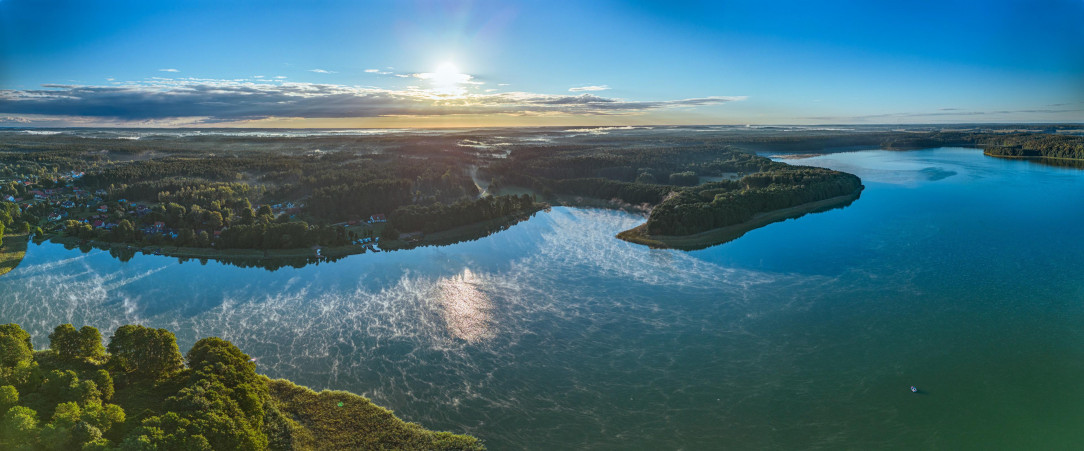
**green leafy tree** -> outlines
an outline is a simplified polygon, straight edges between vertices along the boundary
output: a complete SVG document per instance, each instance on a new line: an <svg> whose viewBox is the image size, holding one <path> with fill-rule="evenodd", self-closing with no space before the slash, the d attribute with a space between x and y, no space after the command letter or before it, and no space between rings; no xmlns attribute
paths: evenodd
<svg viewBox="0 0 1084 451"><path fill-rule="evenodd" d="M16 406L9 409L0 420L0 444L3 449L10 449L29 448L37 441L38 427L38 422L35 411L25 406Z"/></svg>
<svg viewBox="0 0 1084 451"><path fill-rule="evenodd" d="M109 404L96 401L92 401L86 403L82 408L82 414L80 419L90 424L103 431L108 431L115 425L122 425L126 420L126 415L124 411L120 406L113 404Z"/></svg>
<svg viewBox="0 0 1084 451"><path fill-rule="evenodd" d="M11 385L0 386L0 414L5 412L10 408L16 405L19 400L19 393L15 387Z"/></svg>
<svg viewBox="0 0 1084 451"><path fill-rule="evenodd" d="M107 350L111 355L109 364L114 371L129 373L142 378L156 379L168 376L183 368L183 359L176 342L175 336L166 329L155 329L137 325L125 325L117 329L111 338Z"/></svg>
<svg viewBox="0 0 1084 451"><path fill-rule="evenodd" d="M65 360L88 359L100 359L104 357L104 349L102 345L101 334L95 327L85 326L78 331L70 324L63 324L54 329L54 332L50 334L50 348L54 350L60 358Z"/></svg>
<svg viewBox="0 0 1084 451"><path fill-rule="evenodd" d="M45 379L41 387L41 393L50 399L57 400L68 399L75 394L79 381L76 373L72 370L58 370L53 370L46 374Z"/></svg>
<svg viewBox="0 0 1084 451"><path fill-rule="evenodd" d="M93 379L101 393L101 398L103 401L107 401L111 399L114 393L114 383L112 378L108 371L103 369L100 369L94 374Z"/></svg>
<svg viewBox="0 0 1084 451"><path fill-rule="evenodd" d="M88 224L74 220L66 220L64 228L65 234L69 236L85 239L92 238L94 235L94 229Z"/></svg>
<svg viewBox="0 0 1084 451"><path fill-rule="evenodd" d="M102 337L100 332L97 328L90 326L84 326L79 330L78 345L78 354L79 358L96 360L104 358L105 350L102 344Z"/></svg>
<svg viewBox="0 0 1084 451"><path fill-rule="evenodd" d="M12 369L21 362L27 362L33 357L33 348L29 334L18 325L13 323L3 325L0 325L0 370L7 369Z"/></svg>
<svg viewBox="0 0 1084 451"><path fill-rule="evenodd" d="M79 333L72 324L63 324L56 327L53 332L49 335L50 343L50 348L57 353L60 358L66 360L74 360L78 355L78 349Z"/></svg>
<svg viewBox="0 0 1084 451"><path fill-rule="evenodd" d="M84 448L86 444L94 443L102 440L102 430L84 421L80 421L71 428L71 443L80 447L80 448Z"/></svg>
<svg viewBox="0 0 1084 451"><path fill-rule="evenodd" d="M120 242L127 241L134 241L136 237L135 228L131 221L125 219L121 219L111 232L111 240Z"/></svg>
<svg viewBox="0 0 1084 451"><path fill-rule="evenodd" d="M96 383L90 380L83 380L78 382L72 390L72 398L82 404L93 401L100 401L102 396L101 392L98 388Z"/></svg>

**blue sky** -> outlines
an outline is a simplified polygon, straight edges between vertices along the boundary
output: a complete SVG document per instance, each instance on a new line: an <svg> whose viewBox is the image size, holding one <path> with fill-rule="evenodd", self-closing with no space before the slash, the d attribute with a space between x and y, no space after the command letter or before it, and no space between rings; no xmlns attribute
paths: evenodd
<svg viewBox="0 0 1084 451"><path fill-rule="evenodd" d="M380 127L387 126L852 123L1082 122L1084 111L1084 1L779 2L757 1L656 2L558 1L518 2L458 1L217 1L151 2L0 0L0 126L38 125Z"/></svg>

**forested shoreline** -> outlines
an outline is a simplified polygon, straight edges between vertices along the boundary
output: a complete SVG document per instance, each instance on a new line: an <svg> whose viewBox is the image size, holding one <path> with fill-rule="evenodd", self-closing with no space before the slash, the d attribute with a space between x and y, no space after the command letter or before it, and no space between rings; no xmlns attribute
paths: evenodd
<svg viewBox="0 0 1084 451"><path fill-rule="evenodd" d="M672 195L653 209L646 224L646 232L651 235L691 235L748 221L758 214L837 197L855 194L862 189L861 180L855 175L819 168L793 167L770 172L759 173L747 176L738 181L705 184L692 189L685 189Z"/></svg>
<svg viewBox="0 0 1084 451"><path fill-rule="evenodd" d="M80 244L120 243L141 251L227 259L232 251L262 251L265 257L308 249L307 257L321 258L318 248L341 249L340 254L363 252L384 240L393 249L425 244L429 234L526 216L556 202L575 205L578 197L656 210L647 227L649 234L688 234L741 222L758 213L851 192L859 182L815 169L799 169L758 156L754 152L814 153L834 149L874 147L899 150L943 146L978 147L989 156L1084 159L1084 137L1079 135L978 128L971 130L813 130L784 133L765 129L688 133L679 128L644 134L563 135L546 130L449 131L445 133L362 136L254 137L213 136L148 136L141 140L1 132L0 159L0 235L25 234L39 238L62 237ZM491 233L491 229L477 226L477 234Z"/></svg>
<svg viewBox="0 0 1084 451"><path fill-rule="evenodd" d="M316 392L284 380L272 380L256 372L257 362L228 341L213 337L201 339L183 356L171 331L129 324L118 328L103 348L101 333L90 325L77 329L70 324L59 325L50 336L50 348L34 351L30 335L17 324L0 325L0 448L31 450L310 450L345 449L478 450L485 449L475 437L426 430L417 424L405 422L360 396L340 391Z"/></svg>

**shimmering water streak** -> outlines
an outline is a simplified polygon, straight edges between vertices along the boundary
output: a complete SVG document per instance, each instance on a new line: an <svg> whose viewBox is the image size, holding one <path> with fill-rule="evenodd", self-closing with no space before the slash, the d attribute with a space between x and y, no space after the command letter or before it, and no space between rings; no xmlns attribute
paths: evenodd
<svg viewBox="0 0 1084 451"><path fill-rule="evenodd" d="M557 209L485 239L446 247L353 256L332 264L267 271L141 255L124 264L99 251L83 254L51 244L32 246L22 266L0 279L0 320L24 323L41 347L56 323L92 324L105 330L133 321L176 330L183 349L208 334L228 338L259 359L263 372L317 387L355 390L426 426L478 434L494 449L608 449L1069 448L1084 441L1084 328L1084 245L1084 172L989 158L974 150L943 149L913 152L854 152L794 161L857 172L868 188L852 206L770 225L730 243L691 253L651 250L612 238L643 219L610 211Z"/></svg>

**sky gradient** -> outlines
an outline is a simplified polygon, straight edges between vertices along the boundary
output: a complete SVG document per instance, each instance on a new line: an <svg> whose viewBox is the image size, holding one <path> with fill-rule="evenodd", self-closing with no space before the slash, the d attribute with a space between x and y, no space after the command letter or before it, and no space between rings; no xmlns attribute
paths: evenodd
<svg viewBox="0 0 1084 451"><path fill-rule="evenodd" d="M129 126L388 127L698 124L811 124L1084 122L1084 1L778 2L752 1L661 2L315 1L217 1L153 2L0 0L0 126Z"/></svg>

